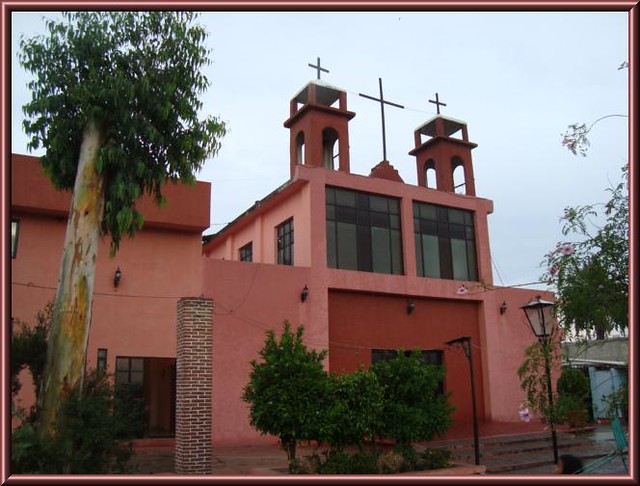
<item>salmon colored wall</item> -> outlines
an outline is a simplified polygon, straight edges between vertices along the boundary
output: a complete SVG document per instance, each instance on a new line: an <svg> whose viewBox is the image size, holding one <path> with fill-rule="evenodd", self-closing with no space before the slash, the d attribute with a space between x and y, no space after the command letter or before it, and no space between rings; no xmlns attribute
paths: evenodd
<svg viewBox="0 0 640 486"><path fill-rule="evenodd" d="M310 348L327 349L327 342L319 339L315 329L318 324L310 317L312 300L318 298L312 290L308 300L302 304L300 297L303 286L309 282L309 268L304 268L210 259L204 259L204 295L214 300L213 333L213 444L265 441L274 442L273 437L262 437L249 425L248 406L241 399L242 391L249 379L251 360L259 359L258 353L264 343L267 331L273 328L279 336L284 319L288 319L294 329L301 325L305 326L305 341Z"/></svg>
<svg viewBox="0 0 640 486"><path fill-rule="evenodd" d="M109 258L110 238L101 239L96 267L92 319L87 354L87 368L95 368L98 348L108 348L108 370L114 372L116 356L135 356L176 358L176 302L182 296L200 294L202 278L201 223L208 227L210 184L204 183L197 186L194 193L190 187L174 186L166 191L170 195L168 205L154 213L145 213L152 219L132 240L126 237L121 242L119 251L113 259ZM11 317L33 324L38 311L55 298L66 229L66 213L69 207L69 194L56 192L44 176L35 158L14 155L12 161L12 202L11 217L20 221L17 257L11 260ZM118 289L113 286L114 272L120 266L122 278ZM24 386L25 402L33 403L33 392ZM188 209L188 204L204 204Z"/></svg>
<svg viewBox="0 0 640 486"><path fill-rule="evenodd" d="M535 296L540 295L543 299L551 301L555 300L552 293L538 290L497 287L484 293L484 308L481 313L481 329L485 332L481 339L484 343L482 353L483 374L486 387L485 399L491 414L487 418L498 421L519 421L518 412L519 406L526 398L525 392L521 389L517 371L524 361L526 348L537 341L531 330L521 307L531 301ZM502 316L498 310L504 301L507 305L507 311ZM559 376L560 368L552 371L554 382Z"/></svg>
<svg viewBox="0 0 640 486"><path fill-rule="evenodd" d="M95 367L97 348L108 348L108 369L113 372L116 353L122 356L142 356L175 357L176 302L181 296L200 294L201 270L201 242L199 234L185 234L164 230L147 229L138 233L134 240L123 239L118 253L113 259L109 259L109 242L106 238L101 242L96 269L96 280L93 304L92 323L87 356L89 367ZM12 260L12 316L32 323L37 312L55 297L66 222L30 215L22 215L17 258ZM118 266L123 273L119 288L113 288L113 275Z"/></svg>
<svg viewBox="0 0 640 486"><path fill-rule="evenodd" d="M147 227L152 226L197 231L201 232L209 227L211 184L204 182L198 182L193 186L169 183L163 187L162 192L167 201L166 205L158 207L151 196L144 195L136 205L138 209L144 216ZM12 180L11 184L12 212L16 210L31 212L54 214L66 216L70 207L71 191L57 191L43 172L37 157L16 154L12 154L11 163Z"/></svg>
<svg viewBox="0 0 640 486"><path fill-rule="evenodd" d="M294 221L294 266L311 266L311 251L310 230L311 220L309 199L311 190L304 184L297 184L275 197L273 201L269 200L252 210L236 227L226 229L216 238L204 247L203 251L206 256L211 258L238 261L239 257L239 249L250 241L253 241L253 262L260 263L275 264L277 260L276 239L276 227L292 217Z"/></svg>
<svg viewBox="0 0 640 486"><path fill-rule="evenodd" d="M452 417L457 421L468 421L471 417L470 382L468 362L460 348L447 349L445 342L467 335L472 340L474 365L481 362L479 337L477 303L429 299L412 299L416 309L410 314L406 313L407 298L403 296L380 295L351 292L339 292L331 291L329 297L330 369L337 372L353 372L360 366L368 367L371 362L371 349L442 350L446 371L445 390L452 393L451 402L457 407ZM474 366L477 408L479 420L484 417L484 405L481 366Z"/></svg>

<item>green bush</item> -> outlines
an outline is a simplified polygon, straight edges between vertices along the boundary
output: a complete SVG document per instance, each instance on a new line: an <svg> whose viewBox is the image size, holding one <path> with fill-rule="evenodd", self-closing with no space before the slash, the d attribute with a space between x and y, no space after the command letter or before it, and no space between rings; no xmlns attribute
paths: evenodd
<svg viewBox="0 0 640 486"><path fill-rule="evenodd" d="M605 397L604 397L607 408L606 411L608 417L611 418L621 415L624 420L628 422L628 412L629 408L628 403L628 398L629 392L628 387L628 383L624 382L623 386Z"/></svg>
<svg viewBox="0 0 640 486"><path fill-rule="evenodd" d="M398 444L394 447L394 451L402 456L403 460L401 468L401 471L412 471L418 469L419 459L418 455L415 449L409 444L402 443L404 444Z"/></svg>
<svg viewBox="0 0 640 486"><path fill-rule="evenodd" d="M561 423L565 423L574 429L583 429L588 421L589 411L590 382L588 378L580 369L564 367L557 383L558 396L555 405L557 421Z"/></svg>
<svg viewBox="0 0 640 486"><path fill-rule="evenodd" d="M327 353L323 351L308 350L302 340L304 331L301 325L294 333L289 322L285 320L280 340L276 338L274 331L268 331L264 346L260 351L261 363L253 359L251 366L250 380L243 392L243 400L249 404L249 416L251 425L263 434L269 434L278 436L290 462L295 460L297 443L302 440L317 440L326 434L326 411L329 407L328 398L329 380L322 363Z"/></svg>
<svg viewBox="0 0 640 486"><path fill-rule="evenodd" d="M368 370L361 369L353 373L338 375L334 373L330 375L328 396L330 405L326 412L326 424L321 438L322 442L327 442L332 449L341 450L347 445L356 444L361 448L366 438L374 439L381 427L381 415L383 407L383 389L374 373Z"/></svg>
<svg viewBox="0 0 640 486"><path fill-rule="evenodd" d="M127 465L132 453L131 446L126 446L117 438L122 432L123 420L114 410L113 388L105 374L92 373L86 378L82 393L78 388L71 391L65 400L53 435L39 434L36 426L29 421L12 432L11 472L19 474L99 474L122 473L127 471Z"/></svg>
<svg viewBox="0 0 640 486"><path fill-rule="evenodd" d="M422 465L421 469L428 470L446 468L450 466L453 458L453 454L451 450L444 448L426 448L420 456L420 460Z"/></svg>
<svg viewBox="0 0 640 486"><path fill-rule="evenodd" d="M408 443L421 440L431 440L434 436L442 434L449 428L452 422L450 415L455 408L449 404L449 394L438 394L439 382L444 378L444 367L424 363L419 352L415 351L408 355L399 350L395 359L375 363L371 368L384 388L384 404L382 416L381 436L395 438L398 443Z"/></svg>
<svg viewBox="0 0 640 486"><path fill-rule="evenodd" d="M404 463L404 459L402 455L398 452L392 450L384 453L379 456L378 461L378 469L381 474L395 474L399 473L402 469Z"/></svg>

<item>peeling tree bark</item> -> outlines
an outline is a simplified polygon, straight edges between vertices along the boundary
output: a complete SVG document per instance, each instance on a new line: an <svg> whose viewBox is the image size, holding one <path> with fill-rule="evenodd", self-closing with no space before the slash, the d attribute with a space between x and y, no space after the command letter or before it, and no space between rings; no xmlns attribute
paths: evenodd
<svg viewBox="0 0 640 486"><path fill-rule="evenodd" d="M84 131L66 234L59 279L47 352L45 379L41 401L40 430L42 434L54 433L56 421L65 396L76 384L82 386L85 370L86 350L90 326L96 262L105 195L102 177L97 171L96 165L103 137L102 128L91 120Z"/></svg>

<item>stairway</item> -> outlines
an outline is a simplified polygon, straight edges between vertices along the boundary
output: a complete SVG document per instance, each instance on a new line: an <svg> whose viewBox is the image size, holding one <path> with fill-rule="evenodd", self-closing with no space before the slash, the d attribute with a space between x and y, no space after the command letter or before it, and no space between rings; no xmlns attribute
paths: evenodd
<svg viewBox="0 0 640 486"><path fill-rule="evenodd" d="M551 434L546 432L534 433L496 437L480 438L480 464L487 467L486 474L528 474L532 473L545 474L554 472L554 464ZM587 434L580 435L564 432L557 432L558 456L569 453L580 457L586 463L605 455L616 447L612 437L612 441L596 441ZM438 443L429 443L429 447L448 447L453 453L455 462L471 464L475 462L474 444L472 439L463 439Z"/></svg>

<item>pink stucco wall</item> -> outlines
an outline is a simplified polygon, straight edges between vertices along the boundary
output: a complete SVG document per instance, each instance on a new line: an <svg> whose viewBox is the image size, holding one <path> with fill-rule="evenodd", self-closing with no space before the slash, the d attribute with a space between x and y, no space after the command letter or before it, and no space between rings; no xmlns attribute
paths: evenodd
<svg viewBox="0 0 640 486"><path fill-rule="evenodd" d="M95 368L98 348L107 348L107 367L110 372L114 372L116 356L176 358L176 302L182 296L200 294L202 278L201 232L209 225L210 184L198 183L195 187L168 185L166 191L168 202L164 208L156 208L148 198L139 204L146 219L145 227L132 240L126 237L121 242L119 251L113 259L109 257L110 241L108 237L102 238L96 265L92 320L87 353L87 367ZM11 260L11 317L33 324L37 312L55 297L66 228L66 215L70 202L70 193L55 191L43 174L35 157L13 156L12 163L12 202L11 217L20 221L17 257ZM114 271L119 267L123 274L118 288L113 287ZM26 404L32 403L34 396L27 385L22 398Z"/></svg>
<svg viewBox="0 0 640 486"><path fill-rule="evenodd" d="M224 401L214 400L214 441L244 441L258 436L248 425L245 406L240 400L241 390L248 380L248 360L253 359L264 342L263 329L278 329L283 316L298 318L305 326L308 342L330 350L326 365L331 370L350 369L350 358L339 348L345 341L362 348L368 360L372 346L361 329L377 329L387 343L415 343L428 349L444 348L444 341L465 335L473 339L480 417L489 420L518 421L517 409L525 396L519 385L517 370L524 358L524 349L536 339L524 322L524 313L518 308L540 294L551 301L553 295L534 290L493 288L488 226L488 216L494 209L490 200L439 191L388 180L299 165L295 169L294 178L286 192L269 198L238 221L205 247L204 290L217 303L222 298L228 302L214 313L214 344L235 349L240 365L232 371L224 367L224 356L214 354L214 368L221 365L224 372L214 371L214 391L224 389ZM326 239L325 189L327 185L393 196L401 199L401 220L403 239L404 275L392 275L327 268ZM418 277L416 271L412 205L415 200L474 211L479 281L466 283L468 294L458 295L459 281ZM454 352L447 351L449 363L447 381L459 410L456 414L457 421L470 421L467 367L458 361ZM296 267L272 266L275 237L272 228L291 215L294 219ZM419 305L445 309L442 322L448 332L429 334L425 311L407 317L401 304L411 297ZM238 248L253 240L254 263L237 262ZM299 292L307 284L311 295L305 304L300 303ZM502 316L498 310L504 300L509 310ZM370 307L384 309L371 315L366 312ZM339 306L331 295L342 295ZM241 303L241 311L234 308L233 301ZM357 303L363 299L372 299L370 304ZM339 309L349 309L347 319ZM411 336L405 336L409 328L415 330ZM467 316L471 308L474 318Z"/></svg>

